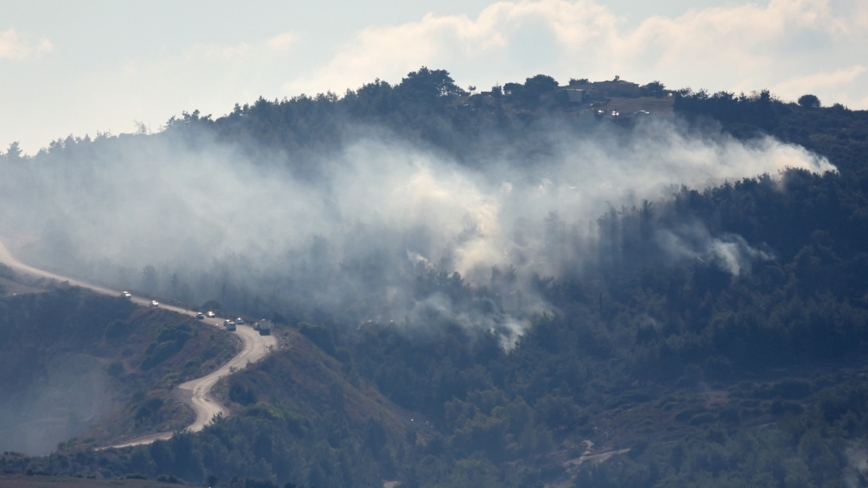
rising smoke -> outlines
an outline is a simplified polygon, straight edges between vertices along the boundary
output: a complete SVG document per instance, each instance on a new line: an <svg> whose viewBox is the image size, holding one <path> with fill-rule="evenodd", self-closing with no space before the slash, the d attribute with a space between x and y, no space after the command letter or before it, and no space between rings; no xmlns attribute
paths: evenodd
<svg viewBox="0 0 868 488"><path fill-rule="evenodd" d="M604 125L579 135L554 128L545 132L545 156L529 160L497 150L469 165L385 134L359 130L331 155L300 161L283 153L252 160L242 146L224 143L202 133L194 145L172 133L103 137L91 142L68 141L25 161L3 161L1 234L20 243L16 253L27 260L119 288L129 288L195 305L213 299L251 315L280 312L301 317L322 309L346 322L391 321L415 328L437 320L499 333L506 348L527 328L531 316L547 310L547 305L521 285L533 274L559 277L567 268L577 273L601 259L599 218L609 212L667 198L681 185L696 189L766 173L775 178L788 167L820 172L835 170L825 159L768 137L744 143L718 133L694 133L672 122L651 119L625 134ZM753 261L773 258L773 252L735 235L712 236L700 223L686 221L681 228L658 231L654 240L672 260L700 260L737 274L748 272ZM500 303L463 305L449 287L500 286L506 298ZM317 177L302 176L291 168L317 165Z"/></svg>

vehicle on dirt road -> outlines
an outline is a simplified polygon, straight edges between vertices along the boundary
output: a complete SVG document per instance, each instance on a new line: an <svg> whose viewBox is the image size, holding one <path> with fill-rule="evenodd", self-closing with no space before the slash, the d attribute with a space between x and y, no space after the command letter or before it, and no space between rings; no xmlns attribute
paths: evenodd
<svg viewBox="0 0 868 488"><path fill-rule="evenodd" d="M236 331L236 324L234 321L230 320L225 320L223 324L226 331Z"/></svg>
<svg viewBox="0 0 868 488"><path fill-rule="evenodd" d="M266 335L270 335L273 328L273 323L268 320L264 319L259 321L254 324L254 330L258 331L260 335L264 336Z"/></svg>

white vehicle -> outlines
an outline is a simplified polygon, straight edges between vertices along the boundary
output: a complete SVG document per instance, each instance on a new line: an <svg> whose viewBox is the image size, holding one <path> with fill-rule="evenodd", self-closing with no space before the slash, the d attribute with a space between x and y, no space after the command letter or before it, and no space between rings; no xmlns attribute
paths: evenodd
<svg viewBox="0 0 868 488"><path fill-rule="evenodd" d="M209 318L213 318L215 317L215 313L212 311L208 311L206 314L207 317Z"/></svg>
<svg viewBox="0 0 868 488"><path fill-rule="evenodd" d="M234 321L230 320L225 320L223 325L224 325L225 330L230 331L236 331L236 324Z"/></svg>
<svg viewBox="0 0 868 488"><path fill-rule="evenodd" d="M152 307L158 307L161 305L155 300L151 300L149 306Z"/></svg>
<svg viewBox="0 0 868 488"><path fill-rule="evenodd" d="M234 321L239 325L243 325L245 322L243 318L239 317Z"/></svg>
<svg viewBox="0 0 868 488"><path fill-rule="evenodd" d="M206 316L202 313L200 312L196 314L196 318L200 320L203 320L205 317Z"/></svg>
<svg viewBox="0 0 868 488"><path fill-rule="evenodd" d="M127 291L122 291L121 294L122 297L126 298L130 298L133 296Z"/></svg>

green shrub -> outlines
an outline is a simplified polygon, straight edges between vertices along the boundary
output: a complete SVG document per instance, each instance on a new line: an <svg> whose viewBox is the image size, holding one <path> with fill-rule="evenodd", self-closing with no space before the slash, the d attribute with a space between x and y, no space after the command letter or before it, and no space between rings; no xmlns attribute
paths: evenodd
<svg viewBox="0 0 868 488"><path fill-rule="evenodd" d="M157 342L153 342L149 344L145 351L145 357L140 366L144 370L150 369L180 351L192 335L191 327L185 323L180 325L171 325L162 327L159 332L157 338Z"/></svg>
<svg viewBox="0 0 868 488"><path fill-rule="evenodd" d="M104 334L106 338L111 340L121 338L129 332L130 326L127 322L120 320L114 320L105 327Z"/></svg>
<svg viewBox="0 0 868 488"><path fill-rule="evenodd" d="M229 389L229 399L244 406L256 403L257 399L255 392L251 389L242 385L238 382L234 382Z"/></svg>

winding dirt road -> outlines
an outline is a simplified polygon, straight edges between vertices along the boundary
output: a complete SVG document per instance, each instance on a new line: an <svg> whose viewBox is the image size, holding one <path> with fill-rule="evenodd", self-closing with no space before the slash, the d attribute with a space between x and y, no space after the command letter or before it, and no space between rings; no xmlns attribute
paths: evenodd
<svg viewBox="0 0 868 488"><path fill-rule="evenodd" d="M175 389L177 398L194 409L196 416L195 421L185 429L191 432L201 431L216 415L228 413L211 394L211 390L218 380L263 358L277 346L277 340L273 335L262 336L249 325L240 325L234 333L243 341L242 350L225 364L218 369L203 377L191 380L180 385ZM0 242L0 261L18 272L56 280L92 290L99 293L119 297L120 291L93 285L28 266L16 260L2 242ZM174 432L162 432L137 438L121 444L110 446L117 448L151 443L157 440L166 440L172 436ZM181 314L195 317L197 312L178 307L160 304L160 308ZM143 306L149 306L150 299L132 296L131 301ZM204 322L223 330L222 320L205 318Z"/></svg>

